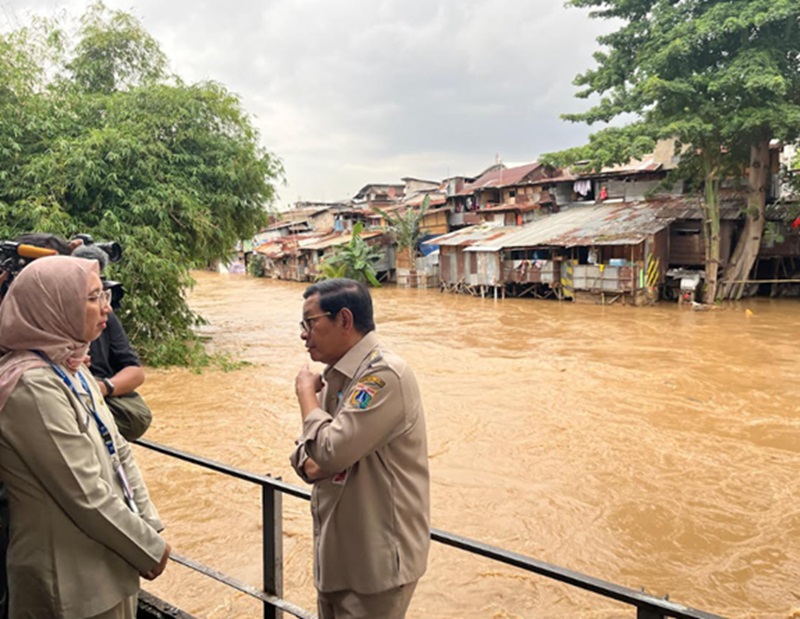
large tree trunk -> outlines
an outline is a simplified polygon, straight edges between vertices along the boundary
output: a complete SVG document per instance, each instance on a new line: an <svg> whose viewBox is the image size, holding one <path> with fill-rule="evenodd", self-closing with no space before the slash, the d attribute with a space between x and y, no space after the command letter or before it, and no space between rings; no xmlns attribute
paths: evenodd
<svg viewBox="0 0 800 619"><path fill-rule="evenodd" d="M745 225L724 275L723 283L720 292L720 299L740 300L746 291L755 289L755 286L746 284L759 252L765 224L765 211L767 183L769 179L769 138L765 139L751 146L751 155L748 182L748 200Z"/></svg>
<svg viewBox="0 0 800 619"><path fill-rule="evenodd" d="M705 281L703 299L705 303L709 304L714 302L716 298L720 257L720 213L718 167L715 160L711 160L708 155L704 155L705 171L705 182L704 199L701 207L703 214L703 228L705 252Z"/></svg>

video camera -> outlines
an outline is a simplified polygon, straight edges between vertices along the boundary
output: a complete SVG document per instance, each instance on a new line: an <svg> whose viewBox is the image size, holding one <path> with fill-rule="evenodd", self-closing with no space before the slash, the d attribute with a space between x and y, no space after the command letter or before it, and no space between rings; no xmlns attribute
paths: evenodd
<svg viewBox="0 0 800 619"><path fill-rule="evenodd" d="M0 299L4 295L13 278L28 264L34 260L42 257L61 254L69 255L72 250L63 238L50 234L33 233L22 235L16 241L6 240L0 241L0 274L7 273L0 286ZM122 246L116 241L96 243L90 234L77 234L73 240L81 240L84 247L91 247L102 251L100 256L91 256L96 258L107 257L107 262L118 262L122 255ZM112 290L112 307L117 308L124 294L123 288L121 283L103 278L104 289Z"/></svg>
<svg viewBox="0 0 800 619"><path fill-rule="evenodd" d="M82 240L84 246L94 246L102 250L107 254L109 262L116 263L121 259L122 253L122 247L118 242L114 241L95 243L92 236L89 234L79 234L74 237L74 240Z"/></svg>

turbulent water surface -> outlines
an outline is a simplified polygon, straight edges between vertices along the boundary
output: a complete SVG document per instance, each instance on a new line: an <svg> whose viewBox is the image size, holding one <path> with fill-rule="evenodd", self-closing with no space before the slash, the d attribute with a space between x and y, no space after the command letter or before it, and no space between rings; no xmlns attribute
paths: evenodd
<svg viewBox="0 0 800 619"><path fill-rule="evenodd" d="M800 301L755 300L716 311L695 312L667 304L653 308L603 307L521 299L492 300L389 287L374 291L379 336L414 366L425 401L429 439L433 526L572 569L730 618L800 618ZM301 486L287 459L301 427L293 389L293 377L306 359L299 335L303 284L199 272L189 303L207 318L211 346L252 364L234 372L150 370L143 391L156 416L146 438L251 471L271 474ZM260 489L137 447L136 451L175 550L258 587L261 581ZM427 573L419 585L409 616L414 618L635 617L632 608L434 543ZM220 619L261 616L259 603L174 564L147 589L201 618ZM315 609L311 564L311 523L306 501L284 497L285 598L308 609Z"/></svg>

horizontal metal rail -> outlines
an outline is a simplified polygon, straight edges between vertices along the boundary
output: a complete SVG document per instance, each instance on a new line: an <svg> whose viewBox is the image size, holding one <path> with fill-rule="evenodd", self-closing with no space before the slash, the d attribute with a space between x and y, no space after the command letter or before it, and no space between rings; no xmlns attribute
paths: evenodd
<svg viewBox="0 0 800 619"><path fill-rule="evenodd" d="M637 619L662 619L668 617L679 619L725 619L720 616L686 606L583 574L520 554L437 529L431 529L431 537L433 541L558 581L637 608ZM283 482L279 479L234 468L218 462L139 438L135 443L152 450L236 478L259 485L265 490L275 491L307 500L312 496L308 490ZM173 555L174 560L262 601L265 605L265 617L277 616L273 611L277 609L305 619L314 616L270 592L260 590L179 555ZM265 558L265 582L271 569ZM264 536L268 536L268 528L264 527ZM279 540L273 540L273 544L280 546ZM273 582L281 579L271 575Z"/></svg>
<svg viewBox="0 0 800 619"><path fill-rule="evenodd" d="M241 592L301 619L316 619L316 615L278 597L260 590L253 586L176 553L171 553L170 558L174 561L222 583Z"/></svg>

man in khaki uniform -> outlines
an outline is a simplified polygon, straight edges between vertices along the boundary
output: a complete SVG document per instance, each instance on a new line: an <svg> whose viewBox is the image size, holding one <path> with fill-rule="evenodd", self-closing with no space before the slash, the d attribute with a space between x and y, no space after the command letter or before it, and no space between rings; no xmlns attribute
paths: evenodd
<svg viewBox="0 0 800 619"><path fill-rule="evenodd" d="M299 476L313 485L311 505L314 529L314 567L320 619L399 619L405 616L417 582L426 569L429 540L429 480L425 423L419 390L412 370L403 360L383 347L375 336L371 297L365 285L348 279L330 279L311 285L304 293L302 336L312 360L328 365L321 376L304 367L297 376L295 385L303 422L303 432L290 459Z"/></svg>

